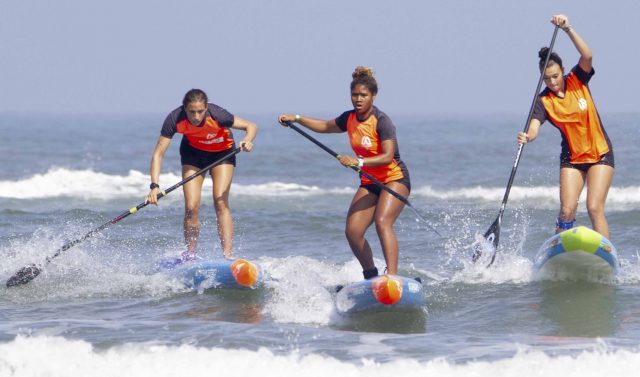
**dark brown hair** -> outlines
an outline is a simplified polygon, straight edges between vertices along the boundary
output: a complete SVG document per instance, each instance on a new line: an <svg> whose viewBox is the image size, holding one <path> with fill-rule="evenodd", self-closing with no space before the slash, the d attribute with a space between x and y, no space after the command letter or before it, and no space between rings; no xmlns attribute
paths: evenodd
<svg viewBox="0 0 640 377"><path fill-rule="evenodd" d="M545 61L547 56L549 52L549 47L543 47L538 51L539 62L539 66L540 72L549 67L555 63L558 64L563 69L562 59L555 52L551 52L548 63L544 68Z"/></svg>
<svg viewBox="0 0 640 377"><path fill-rule="evenodd" d="M377 95L378 89L377 81L374 77L375 73L372 68L359 66L355 68L355 70L352 75L353 79L351 83L350 87L352 91L358 85L364 85L373 95Z"/></svg>
<svg viewBox="0 0 640 377"><path fill-rule="evenodd" d="M202 102L206 105L208 102L208 98L206 94L203 90L199 89L190 89L185 95L182 102L185 107L189 104L193 102Z"/></svg>

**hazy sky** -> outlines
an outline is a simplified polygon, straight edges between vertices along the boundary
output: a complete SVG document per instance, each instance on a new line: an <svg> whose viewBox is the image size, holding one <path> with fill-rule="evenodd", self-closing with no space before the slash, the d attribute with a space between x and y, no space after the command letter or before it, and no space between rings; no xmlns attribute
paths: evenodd
<svg viewBox="0 0 640 377"><path fill-rule="evenodd" d="M564 13L593 49L596 74L591 85L600 112L639 112L637 65L640 61L640 0L554 0L385 0L260 0L103 0L0 0L0 112L127 113L165 113L179 105L184 93L193 86L206 90L211 100L237 114L274 114L282 112L336 115L350 107L348 87L354 66L363 64L375 68L380 87L377 105L389 114L527 114L538 78L537 50L549 43L554 29L548 21L552 14ZM579 57L564 33L559 33L556 48L570 69Z"/></svg>

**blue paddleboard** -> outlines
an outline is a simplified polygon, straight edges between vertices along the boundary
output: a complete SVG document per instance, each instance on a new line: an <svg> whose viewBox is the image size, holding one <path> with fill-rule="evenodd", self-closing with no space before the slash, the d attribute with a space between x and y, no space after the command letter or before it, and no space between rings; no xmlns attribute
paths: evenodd
<svg viewBox="0 0 640 377"><path fill-rule="evenodd" d="M545 276L576 280L598 280L612 278L618 274L620 265L615 247L610 241L596 231L582 226L578 226L555 235L547 240L540 249L534 261L534 273L540 276Z"/></svg>
<svg viewBox="0 0 640 377"><path fill-rule="evenodd" d="M245 259L225 259L213 260L197 259L190 261L183 261L179 258L161 260L158 266L160 271L178 279L184 283L186 287L197 289L207 289L211 288L224 289L255 289L262 281L262 271L258 265Z"/></svg>
<svg viewBox="0 0 640 377"><path fill-rule="evenodd" d="M412 278L395 275L384 275L350 284L340 289L336 295L336 308L339 313L344 314L367 313L381 311L407 311L422 310L425 304L425 300L422 283Z"/></svg>

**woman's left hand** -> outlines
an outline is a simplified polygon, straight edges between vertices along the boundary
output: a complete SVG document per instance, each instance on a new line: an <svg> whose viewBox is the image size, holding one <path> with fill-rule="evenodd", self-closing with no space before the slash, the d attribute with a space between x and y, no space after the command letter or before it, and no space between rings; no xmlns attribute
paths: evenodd
<svg viewBox="0 0 640 377"><path fill-rule="evenodd" d="M562 29L566 31L570 28L571 28L568 17L565 15L559 14L561 15L554 15L551 20L551 23L558 26Z"/></svg>
<svg viewBox="0 0 640 377"><path fill-rule="evenodd" d="M358 166L358 160L357 158L344 155L341 155L339 158L340 163L345 167Z"/></svg>
<svg viewBox="0 0 640 377"><path fill-rule="evenodd" d="M241 150L248 152L251 152L253 148L253 144L252 141L248 140L244 140L240 142L240 146Z"/></svg>

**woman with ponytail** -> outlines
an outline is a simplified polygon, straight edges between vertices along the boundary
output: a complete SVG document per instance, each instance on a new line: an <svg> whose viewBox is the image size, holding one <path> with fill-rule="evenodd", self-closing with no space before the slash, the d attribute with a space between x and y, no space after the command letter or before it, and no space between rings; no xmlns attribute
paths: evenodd
<svg viewBox="0 0 640 377"><path fill-rule="evenodd" d="M378 91L377 83L372 68L357 67L352 75L353 79L350 86L353 109L343 113L335 119L321 120L306 116L285 114L279 116L279 122L285 126L289 123L296 122L309 129L319 133L347 133L355 156L342 155L339 162L346 167L356 166L402 196L408 197L410 190L410 180L408 171L400 156L396 136L396 128L388 116L373 105ZM379 275L374 262L371 248L364 236L367 229L371 224L375 224L387 267L387 273L397 274L398 266L398 242L393 226L404 206L402 202L377 186L363 175L360 175L360 185L353 198L347 216L345 233L351 249L363 268L364 279L368 279Z"/></svg>
<svg viewBox="0 0 640 377"><path fill-rule="evenodd" d="M165 119L152 156L150 172L151 180L149 193L146 199L148 203L157 205L160 191L160 177L161 163L174 135L178 133L183 134L180 149L183 179L212 164L230 153L237 146L231 129L242 130L245 134L238 146L244 151L249 152L253 150L253 144L257 131L257 124L232 114L225 109L209 101L205 92L199 89L192 89L185 94L182 105L172 111ZM213 202L217 220L217 227L224 258L232 258L232 245L234 228L229 203L229 194L236 163L235 154L212 167L209 171L212 181ZM205 176L201 175L183 185L185 208L183 227L186 250L180 255L183 261L196 259L197 240L200 232L199 214L201 201L201 193Z"/></svg>
<svg viewBox="0 0 640 377"><path fill-rule="evenodd" d="M595 72L592 66L592 51L571 25L566 15L554 15L550 21L565 31L580 55L578 63L566 76L561 59L556 53L552 53L546 66L544 64L549 51L547 47L539 51L539 67L544 76L546 87L539 95L527 133L519 132L517 140L522 144L533 141L537 136L541 125L547 120L560 131L562 138L560 160L560 209L556 224L556 232L572 228L575 222L578 200L586 182L587 185L587 209L594 230L609 238L609 230L604 211L606 198L614 176L614 157L612 145L597 111L589 89L588 84Z"/></svg>

